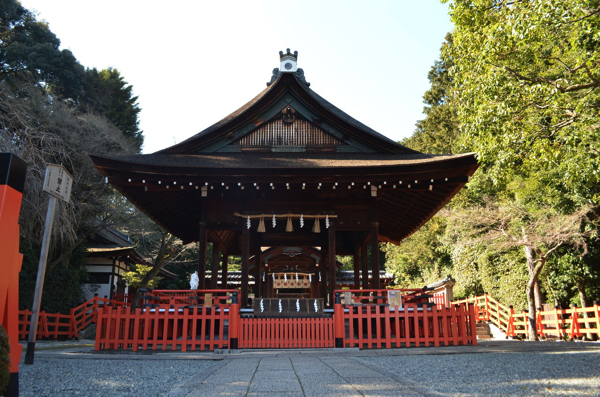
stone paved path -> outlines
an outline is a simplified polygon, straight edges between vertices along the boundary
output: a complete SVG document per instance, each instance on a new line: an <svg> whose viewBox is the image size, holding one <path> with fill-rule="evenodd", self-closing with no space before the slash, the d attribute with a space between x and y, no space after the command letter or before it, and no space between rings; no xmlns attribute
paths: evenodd
<svg viewBox="0 0 600 397"><path fill-rule="evenodd" d="M170 396L202 397L217 396L313 397L342 396L346 397L363 396L411 396L422 395L405 384L399 383L386 374L362 364L352 358L338 355L327 356L307 355L288 355L290 356L239 358L226 361L213 372L201 379L194 379L171 391Z"/></svg>

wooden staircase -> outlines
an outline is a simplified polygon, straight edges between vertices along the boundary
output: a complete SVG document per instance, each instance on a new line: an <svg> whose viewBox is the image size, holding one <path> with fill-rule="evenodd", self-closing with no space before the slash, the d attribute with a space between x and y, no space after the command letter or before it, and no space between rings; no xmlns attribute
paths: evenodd
<svg viewBox="0 0 600 397"><path fill-rule="evenodd" d="M476 325L476 331L477 339L480 340L487 339L491 339L492 337L492 333L491 335L489 324L484 322L478 322Z"/></svg>

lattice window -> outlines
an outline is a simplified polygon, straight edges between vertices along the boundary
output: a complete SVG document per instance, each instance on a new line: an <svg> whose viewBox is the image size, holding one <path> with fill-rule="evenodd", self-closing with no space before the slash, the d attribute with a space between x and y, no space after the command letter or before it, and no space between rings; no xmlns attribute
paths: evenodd
<svg viewBox="0 0 600 397"><path fill-rule="evenodd" d="M303 119L297 119L291 123L286 123L282 119L278 119L260 127L256 130L233 143L233 145L246 147L251 146L337 146L344 145L344 142L329 134L313 124Z"/></svg>

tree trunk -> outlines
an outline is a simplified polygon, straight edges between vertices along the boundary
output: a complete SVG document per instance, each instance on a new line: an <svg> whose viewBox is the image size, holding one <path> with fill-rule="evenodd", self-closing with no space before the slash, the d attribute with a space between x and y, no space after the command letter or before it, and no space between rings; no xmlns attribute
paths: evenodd
<svg viewBox="0 0 600 397"><path fill-rule="evenodd" d="M546 258L543 256L539 256L539 258L535 259L536 254L532 246L523 246L526 254L528 267L531 269L529 279L527 285L527 289L528 307L529 311L528 315L529 329L529 340L534 341L538 340L537 334L536 319L537 308L536 305L535 288L537 284L539 275L545 263Z"/></svg>

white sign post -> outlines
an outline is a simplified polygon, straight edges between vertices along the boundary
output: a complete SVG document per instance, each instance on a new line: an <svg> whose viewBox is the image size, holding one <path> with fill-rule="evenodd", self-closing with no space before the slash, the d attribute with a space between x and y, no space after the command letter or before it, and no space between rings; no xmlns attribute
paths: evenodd
<svg viewBox="0 0 600 397"><path fill-rule="evenodd" d="M46 171L43 189L46 192L50 193L50 197L48 207L41 250L33 304L28 340L27 349L24 364L33 364L34 358L35 345L43 287L52 227L56 205L56 197L68 203L70 199L73 178L63 166L51 164L47 166Z"/></svg>

